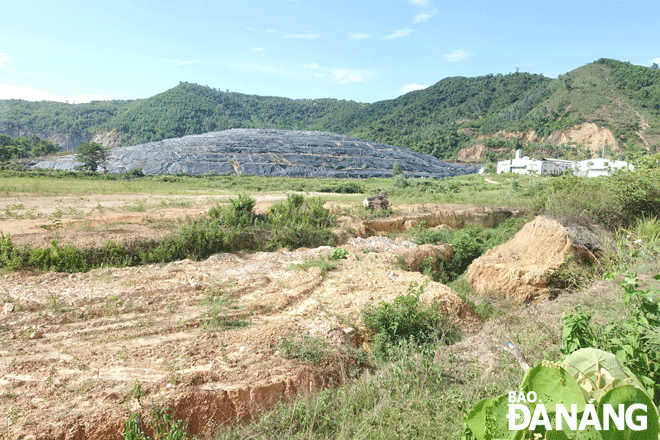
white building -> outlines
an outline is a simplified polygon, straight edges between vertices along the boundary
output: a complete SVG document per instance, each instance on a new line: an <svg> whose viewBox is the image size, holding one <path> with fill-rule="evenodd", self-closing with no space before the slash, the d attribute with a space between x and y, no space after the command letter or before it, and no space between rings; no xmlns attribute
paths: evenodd
<svg viewBox="0 0 660 440"><path fill-rule="evenodd" d="M622 169L634 169L633 165L631 165L624 161L604 159L605 158L596 158L594 159L590 159L577 162L575 175L582 177L589 177L608 176L613 174Z"/></svg>
<svg viewBox="0 0 660 440"><path fill-rule="evenodd" d="M560 175L567 171L572 170L575 175L583 177L594 177L611 175L617 172L618 170L627 168L633 170L633 166L624 161L617 161L599 158L580 161L580 162L548 158L541 160L532 159L526 156L521 158L521 150L517 150L515 158L510 160L499 161L497 165L497 174L505 173L528 174L539 174L543 175L547 174Z"/></svg>
<svg viewBox="0 0 660 440"><path fill-rule="evenodd" d="M515 158L510 160L499 161L497 165L497 174L505 173L528 174L552 174L556 175L563 174L565 171L574 169L576 165L571 161L556 159L552 159L548 158L541 160L532 159L526 156L521 158L521 150L517 150Z"/></svg>

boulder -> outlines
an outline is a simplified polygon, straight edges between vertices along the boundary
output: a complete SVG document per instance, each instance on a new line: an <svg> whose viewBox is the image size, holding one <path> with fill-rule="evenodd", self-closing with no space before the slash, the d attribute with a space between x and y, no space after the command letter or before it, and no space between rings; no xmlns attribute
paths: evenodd
<svg viewBox="0 0 660 440"><path fill-rule="evenodd" d="M548 293L547 279L565 260L571 254L586 255L593 259L604 248L600 238L604 232L595 227L565 226L555 220L538 215L533 221L527 224L511 239L502 245L492 249L473 261L465 276L477 293L500 292L512 303L528 303L543 297Z"/></svg>

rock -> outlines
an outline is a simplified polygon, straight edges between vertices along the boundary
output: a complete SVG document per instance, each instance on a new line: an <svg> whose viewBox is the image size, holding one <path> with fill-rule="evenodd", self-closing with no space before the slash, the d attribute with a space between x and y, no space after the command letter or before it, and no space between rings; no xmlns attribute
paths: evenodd
<svg viewBox="0 0 660 440"><path fill-rule="evenodd" d="M42 333L39 331L35 331L29 334L29 339L34 340L43 338L43 333Z"/></svg>
<svg viewBox="0 0 660 440"><path fill-rule="evenodd" d="M548 289L546 281L548 276L556 270L570 254L586 255L593 259L604 248L599 236L605 232L592 227L564 226L557 221L538 215L533 221L527 224L511 239L502 245L492 249L473 261L465 276L477 293L482 294L499 291L505 295L508 300L514 303L528 303L547 293Z"/></svg>
<svg viewBox="0 0 660 440"><path fill-rule="evenodd" d="M386 193L381 193L372 197L368 197L363 200L363 205L365 209L378 210L385 210L388 208L389 204Z"/></svg>
<svg viewBox="0 0 660 440"><path fill-rule="evenodd" d="M5 315L12 313L14 310L14 304L8 302L4 304L3 310Z"/></svg>

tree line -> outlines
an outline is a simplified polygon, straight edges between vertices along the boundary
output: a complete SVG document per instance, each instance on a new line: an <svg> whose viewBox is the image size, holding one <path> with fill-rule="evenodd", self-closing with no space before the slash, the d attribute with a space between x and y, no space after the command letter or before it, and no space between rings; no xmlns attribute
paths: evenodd
<svg viewBox="0 0 660 440"><path fill-rule="evenodd" d="M0 134L0 162L15 159L28 158L42 156L55 153L60 151L61 147L55 143L42 139L35 135L28 138L24 137L13 138L7 135Z"/></svg>

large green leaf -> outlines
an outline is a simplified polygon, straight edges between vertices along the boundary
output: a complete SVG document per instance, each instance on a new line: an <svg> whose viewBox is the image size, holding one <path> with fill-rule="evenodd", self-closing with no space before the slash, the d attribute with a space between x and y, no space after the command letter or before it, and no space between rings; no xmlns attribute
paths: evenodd
<svg viewBox="0 0 660 440"><path fill-rule="evenodd" d="M571 374L559 365L544 362L529 370L523 382L522 389L525 394L534 391L537 395L538 399L534 404L544 404L548 413L554 413L556 404L562 404L568 407L572 404L576 404L578 413L584 410L586 403L581 390Z"/></svg>
<svg viewBox="0 0 660 440"><path fill-rule="evenodd" d="M625 384L633 384L644 391L645 389L637 377L626 368L622 367L618 359L614 354L593 348L585 348L576 351L572 354L568 355L562 364L567 371L571 373L579 385L583 390L586 398L595 398L597 403L609 388Z"/></svg>
<svg viewBox="0 0 660 440"><path fill-rule="evenodd" d="M480 401L468 415L466 423L474 435L479 440L485 440L508 439L512 438L516 431L508 431L508 421L506 417L508 410L508 396L504 395L499 398L489 398Z"/></svg>
<svg viewBox="0 0 660 440"><path fill-rule="evenodd" d="M652 401L642 389L629 385L622 385L611 390L601 399L598 411L599 420L604 429L604 405L609 403L616 412L619 405L623 404L626 411L632 404L640 404L646 406L646 414L643 414L641 410L634 411L632 415L632 422L639 425L640 423L636 419L637 416L646 416L646 429L636 431L631 429L626 422L623 430L619 430L613 423L610 423L610 429L602 431L602 436L604 440L658 440L659 428L657 411Z"/></svg>

